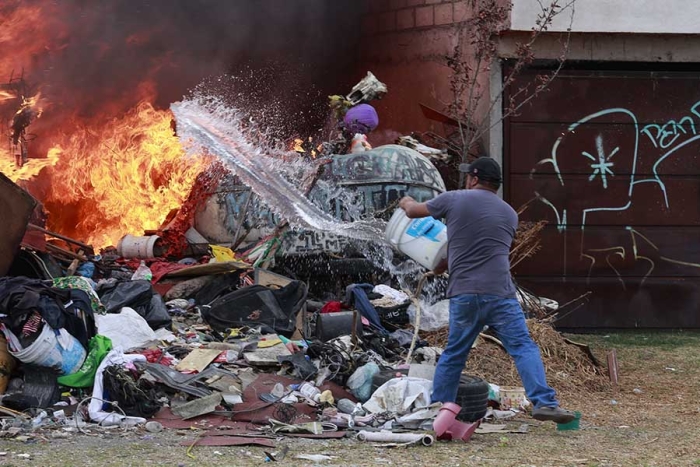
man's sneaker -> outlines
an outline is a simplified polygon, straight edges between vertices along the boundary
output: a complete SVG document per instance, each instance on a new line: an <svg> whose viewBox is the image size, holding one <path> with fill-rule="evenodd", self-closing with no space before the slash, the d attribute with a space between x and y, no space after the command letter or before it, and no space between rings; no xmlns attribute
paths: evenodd
<svg viewBox="0 0 700 467"><path fill-rule="evenodd" d="M558 424L563 424L568 423L574 420L575 416L574 412L557 407L542 407L538 408L533 408L532 413L532 417L537 420L544 421L552 421Z"/></svg>

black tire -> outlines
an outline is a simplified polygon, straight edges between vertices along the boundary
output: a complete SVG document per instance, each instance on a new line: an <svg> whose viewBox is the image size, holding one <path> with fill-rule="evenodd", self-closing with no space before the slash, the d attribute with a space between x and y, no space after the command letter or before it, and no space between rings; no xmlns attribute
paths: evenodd
<svg viewBox="0 0 700 467"><path fill-rule="evenodd" d="M483 379L469 375L462 375L461 378L455 403L462 408L459 415L455 418L462 421L473 422L483 418L487 411L488 401L489 385ZM375 374L372 381L372 392L376 391L378 388L388 381L396 377L397 374L408 375L408 369L403 369L397 370L391 369L389 370L383 370Z"/></svg>
<svg viewBox="0 0 700 467"><path fill-rule="evenodd" d="M460 379L460 383L455 403L461 407L461 411L456 418L461 421L472 422L482 419L487 412L489 387L488 383L482 379L471 375L462 375Z"/></svg>

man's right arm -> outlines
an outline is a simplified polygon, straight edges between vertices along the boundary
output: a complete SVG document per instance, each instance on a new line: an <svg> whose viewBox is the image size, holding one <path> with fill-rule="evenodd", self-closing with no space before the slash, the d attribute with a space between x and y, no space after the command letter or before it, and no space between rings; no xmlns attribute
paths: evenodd
<svg viewBox="0 0 700 467"><path fill-rule="evenodd" d="M404 210L408 218L421 218L431 216L426 203L419 203L410 196L406 196L401 199L399 203L399 207Z"/></svg>

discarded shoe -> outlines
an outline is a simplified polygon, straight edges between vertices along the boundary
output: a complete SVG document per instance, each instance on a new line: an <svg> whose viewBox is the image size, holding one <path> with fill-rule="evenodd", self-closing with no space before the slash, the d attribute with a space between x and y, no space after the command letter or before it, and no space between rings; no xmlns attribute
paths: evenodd
<svg viewBox="0 0 700 467"><path fill-rule="evenodd" d="M544 421L552 421L558 424L568 423L574 420L576 416L575 416L574 412L557 407L542 407L538 408L533 408L532 413L532 417L537 420Z"/></svg>

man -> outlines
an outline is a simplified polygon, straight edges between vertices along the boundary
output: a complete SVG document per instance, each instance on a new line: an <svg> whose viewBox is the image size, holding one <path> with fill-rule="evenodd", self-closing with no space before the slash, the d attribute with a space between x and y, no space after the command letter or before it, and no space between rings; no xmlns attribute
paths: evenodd
<svg viewBox="0 0 700 467"><path fill-rule="evenodd" d="M448 255L446 261L434 271L441 274L448 265L449 279L447 295L450 299L448 345L439 360L434 377L433 401L455 402L460 376L473 343L486 324L494 330L515 362L528 398L533 404L532 416L536 419L564 423L574 420L574 413L560 408L554 390L547 384L544 368L538 347L531 339L510 273L509 253L518 223L517 213L496 194L502 182L500 165L491 158L481 157L469 165L463 164L459 169L466 172L466 190L449 191L425 203L419 203L409 197L402 198L399 205L410 218L432 217L447 219Z"/></svg>

